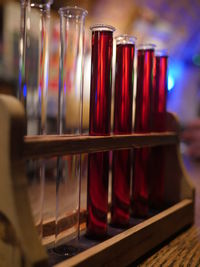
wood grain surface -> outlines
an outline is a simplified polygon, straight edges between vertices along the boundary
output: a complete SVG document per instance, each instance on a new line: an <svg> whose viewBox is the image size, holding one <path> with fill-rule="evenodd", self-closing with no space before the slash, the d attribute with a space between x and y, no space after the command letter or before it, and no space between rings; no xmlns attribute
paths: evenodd
<svg viewBox="0 0 200 267"><path fill-rule="evenodd" d="M135 266L148 267L152 266L157 267L161 266L166 267L170 266L171 267L179 267L184 266L189 267L196 267L200 266L200 162L191 160L185 156L184 159L184 163L186 167L188 173L191 178L196 190L195 205L195 224L191 227L163 246L158 247L156 253L155 251L141 259L137 262L129 266Z"/></svg>
<svg viewBox="0 0 200 267"><path fill-rule="evenodd" d="M24 158L33 158L44 157L59 156L69 154L89 153L95 152L112 150L116 149L133 148L138 148L146 146L168 145L177 144L179 141L178 135L173 132L167 132L163 133L138 134L124 135L97 136L60 136L53 135L45 136L29 136L24 138Z"/></svg>

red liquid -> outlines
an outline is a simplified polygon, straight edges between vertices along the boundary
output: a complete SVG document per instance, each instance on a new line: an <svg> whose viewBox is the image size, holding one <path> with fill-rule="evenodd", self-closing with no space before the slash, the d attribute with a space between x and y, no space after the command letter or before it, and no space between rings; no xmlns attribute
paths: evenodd
<svg viewBox="0 0 200 267"><path fill-rule="evenodd" d="M144 148L140 149L136 149L134 152L134 163L133 176L132 193L133 197L132 201L132 209L133 215L137 216L138 217L146 217L148 214L149 206L148 201L149 203L149 190L147 177L148 177L149 162L150 154L150 150L147 148Z"/></svg>
<svg viewBox="0 0 200 267"><path fill-rule="evenodd" d="M166 129L166 108L167 88L167 63L168 57L166 56L157 56L155 57L154 66L154 70L153 91L152 103L153 121L153 130L156 131L165 131Z"/></svg>
<svg viewBox="0 0 200 267"><path fill-rule="evenodd" d="M136 99L135 127L135 132L141 133L150 132L151 130L151 121L152 117L151 102L152 93L153 77L153 68L154 50L150 49L144 50L142 49L138 51L137 88ZM147 147L142 149L136 149L134 152L134 158L133 181L133 186L132 190L133 204L132 206L133 214L137 216L144 217L148 215L148 200L149 194L147 177L148 173L149 155L150 150Z"/></svg>
<svg viewBox="0 0 200 267"><path fill-rule="evenodd" d="M109 152L101 152L88 155L88 200L87 207L88 211L87 222L87 234L96 237L104 237L107 232L107 223L108 201L108 185L109 163Z"/></svg>
<svg viewBox="0 0 200 267"><path fill-rule="evenodd" d="M134 44L117 44L116 65L115 94L114 119L114 134L127 134L132 132L132 112L133 90L133 77L134 71L133 67L134 53ZM128 225L130 216L129 209L130 211L130 186L131 158L131 154L130 150L126 150L122 151L114 151L113 154L112 179L112 200L111 219L113 224L124 226Z"/></svg>
<svg viewBox="0 0 200 267"><path fill-rule="evenodd" d="M167 87L167 64L168 56L156 56L154 63L154 72L153 95L152 101L153 105L153 131L161 132L166 130L166 109ZM152 207L156 208L160 208L163 206L164 198L164 163L165 165L164 152L163 147L156 147L151 149L151 164L152 168L150 170L150 191L151 189L150 196L150 202ZM156 164L157 168L153 168Z"/></svg>
<svg viewBox="0 0 200 267"><path fill-rule="evenodd" d="M148 50L138 50L138 55L137 76L137 84L136 103L135 124L135 132L141 133L150 132L151 130L151 101L152 95L153 73L153 64L154 52L153 48Z"/></svg>
<svg viewBox="0 0 200 267"><path fill-rule="evenodd" d="M113 35L111 31L94 31L92 34L92 49L91 84L90 107L90 116L89 127L90 135L106 135L110 134L110 123L111 101L111 91L112 83L111 79L112 75L112 54L113 40L112 35Z"/></svg>
<svg viewBox="0 0 200 267"><path fill-rule="evenodd" d="M130 214L130 188L131 156L131 151L129 150L123 150L121 151L117 151L113 152L112 175L113 179L112 180L112 199L111 220L112 224L122 226L126 226L129 224Z"/></svg>
<svg viewBox="0 0 200 267"><path fill-rule="evenodd" d="M92 34L92 63L91 84L90 107L90 118L89 131L90 135L110 135L110 118L111 102L112 70L112 59L113 35L111 31L94 31ZM88 189L87 208L88 212L87 217L87 235L94 237L104 237L107 233L107 223L108 201L108 184L109 162L109 152L97 153L89 154L88 159Z"/></svg>

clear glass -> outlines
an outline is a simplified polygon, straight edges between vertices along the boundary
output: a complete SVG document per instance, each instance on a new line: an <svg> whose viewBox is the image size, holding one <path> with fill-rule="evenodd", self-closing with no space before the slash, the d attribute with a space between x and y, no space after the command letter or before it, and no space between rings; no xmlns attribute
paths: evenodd
<svg viewBox="0 0 200 267"><path fill-rule="evenodd" d="M81 8L75 7L64 7L59 10L60 18L60 27L61 49L59 79L58 127L58 133L63 134L78 135L81 133L82 117L82 98L84 51L84 40L85 18L87 14L87 11ZM57 201L56 206L56 222L55 245L55 251L60 254L70 255L67 244L65 245L68 240L76 239L78 237L79 229L80 187L80 164L81 160L80 155L71 156L58 157L58 170L56 190L56 197Z"/></svg>
<svg viewBox="0 0 200 267"><path fill-rule="evenodd" d="M59 9L60 19L61 53L60 62L59 92L59 133L72 134L80 134L81 130L82 118L82 98L83 76L83 68L84 46L84 38L85 16L87 15L87 11L81 8L75 7L67 7Z"/></svg>
<svg viewBox="0 0 200 267"><path fill-rule="evenodd" d="M47 102L48 82L49 60L49 34L50 12L50 7L53 1L21 0L21 34L19 48L20 59L19 66L19 76L18 97L24 105L26 114L27 123L27 127L26 131L27 135L31 135L46 134L46 116ZM43 160L37 161L27 161L27 171L29 182L29 192L33 215L40 237L42 237L43 206L44 202L45 170L45 165Z"/></svg>
<svg viewBox="0 0 200 267"><path fill-rule="evenodd" d="M52 0L46 1L32 1L29 0L25 1L21 1L21 34L19 51L20 49L19 77L18 98L24 103L27 119L27 135L31 135L44 134L46 125L46 112L47 104L48 82L49 60L49 34L50 12L50 6L53 2Z"/></svg>

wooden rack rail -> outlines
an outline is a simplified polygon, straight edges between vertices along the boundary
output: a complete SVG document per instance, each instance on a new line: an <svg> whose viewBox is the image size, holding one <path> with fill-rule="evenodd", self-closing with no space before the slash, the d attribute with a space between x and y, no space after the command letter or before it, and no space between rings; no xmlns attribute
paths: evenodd
<svg viewBox="0 0 200 267"><path fill-rule="evenodd" d="M194 188L184 170L179 150L179 127L176 118L170 114L167 115L167 132L161 133L139 134L100 137L82 136L73 137L65 136L56 136L24 137L25 127L25 117L24 110L19 101L12 97L6 96L0 96L0 168L1 172L0 183L0 266L48 266L48 256L37 235L33 222L27 192L27 184L25 170L25 159L58 156L68 154L93 152L127 148L135 148L149 146L163 146L166 160L165 173L165 201L171 205L169 208L131 228L122 232L119 234L77 255L58 264L59 267L70 266L125 266L131 263L162 242L185 227L193 223L194 213Z"/></svg>
<svg viewBox="0 0 200 267"><path fill-rule="evenodd" d="M156 146L173 144L177 144L179 139L176 133L172 132L166 132L164 133L136 134L122 135L98 136L78 136L74 137L70 136L59 136L55 135L49 136L29 136L24 138L24 158L29 158L48 157L69 154L88 153L112 150L118 149L135 148L145 147L147 146L151 147Z"/></svg>

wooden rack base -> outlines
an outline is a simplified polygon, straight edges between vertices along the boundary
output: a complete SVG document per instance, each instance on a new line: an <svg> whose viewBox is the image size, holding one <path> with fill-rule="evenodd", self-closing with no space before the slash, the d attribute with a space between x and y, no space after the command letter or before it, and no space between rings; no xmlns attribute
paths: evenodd
<svg viewBox="0 0 200 267"><path fill-rule="evenodd" d="M162 242L170 237L185 227L193 223L194 213L194 188L190 180L184 170L179 150L179 128L176 118L170 114L167 115L168 127L166 133L137 134L118 136L94 137L85 136L79 137L55 136L32 137L24 138L25 126L25 117L24 110L19 101L12 97L2 95L0 98L0 168L1 172L0 183L0 266L48 266L48 256L37 235L35 227L33 223L30 206L27 193L27 179L25 173L25 159L58 156L68 154L93 152L117 149L130 148L135 148L149 146L163 146L165 153L166 160L165 173L165 199L166 203L171 204L169 208L131 228L103 242L94 246L79 254L56 265L57 267L72 266L125 266L131 263Z"/></svg>
<svg viewBox="0 0 200 267"><path fill-rule="evenodd" d="M164 211L125 231L77 255L66 261L56 265L57 267L74 266L93 266L97 267L104 266L115 266L117 267L126 266L132 263L140 257L185 227L192 224L194 216L193 211L194 209L192 200L186 199Z"/></svg>

